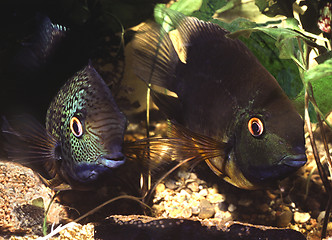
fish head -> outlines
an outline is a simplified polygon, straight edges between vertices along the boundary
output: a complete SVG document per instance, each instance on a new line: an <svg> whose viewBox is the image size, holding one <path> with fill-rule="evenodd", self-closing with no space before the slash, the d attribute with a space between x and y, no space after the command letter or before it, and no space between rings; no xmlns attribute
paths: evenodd
<svg viewBox="0 0 332 240"><path fill-rule="evenodd" d="M260 106L251 108L251 110L243 112L235 124L235 132L233 142L233 148L229 151L226 167L227 176L231 176L227 180L237 186L252 189L258 186L265 186L284 178L295 172L306 163L304 132L302 119L285 95L282 94L278 96L270 95L270 101L265 101L264 108Z"/></svg>
<svg viewBox="0 0 332 240"><path fill-rule="evenodd" d="M91 183L95 181L102 175L113 172L117 168L125 163L125 157L122 152L123 137L126 126L126 118L116 105L108 87L90 64L74 76L61 90L50 106L47 118L47 128L60 139L59 154L61 161L60 169L63 176L70 185L77 185Z"/></svg>

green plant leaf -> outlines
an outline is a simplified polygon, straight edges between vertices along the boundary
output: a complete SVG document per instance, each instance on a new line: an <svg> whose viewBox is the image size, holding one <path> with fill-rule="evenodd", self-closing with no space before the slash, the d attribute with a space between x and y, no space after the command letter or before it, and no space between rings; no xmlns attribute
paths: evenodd
<svg viewBox="0 0 332 240"><path fill-rule="evenodd" d="M185 15L189 16L190 15L195 11L197 11L201 8L203 1L204 0L179 0L170 6L170 9L172 9L182 13Z"/></svg>
<svg viewBox="0 0 332 240"><path fill-rule="evenodd" d="M312 84L314 94L318 107L323 114L325 115L331 112L332 110L332 59L329 59L323 63L316 66L304 73L304 80L306 83L309 82Z"/></svg>
<svg viewBox="0 0 332 240"><path fill-rule="evenodd" d="M227 4L231 4L227 6L232 8L232 3L236 1L233 0L229 1L225 0L203 0L202 3L202 4L199 10L194 12L192 15L193 16L205 21L210 21L212 20L212 16L216 13L216 11L221 9L227 5Z"/></svg>

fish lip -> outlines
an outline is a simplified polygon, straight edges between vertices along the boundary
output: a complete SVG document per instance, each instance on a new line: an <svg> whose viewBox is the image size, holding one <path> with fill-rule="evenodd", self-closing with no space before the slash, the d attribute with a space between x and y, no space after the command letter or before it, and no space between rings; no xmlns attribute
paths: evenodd
<svg viewBox="0 0 332 240"><path fill-rule="evenodd" d="M116 153L114 154L104 155L100 157L99 156L98 163L108 168L116 168L124 164L126 160L125 156L121 153Z"/></svg>
<svg viewBox="0 0 332 240"><path fill-rule="evenodd" d="M307 158L305 154L303 153L304 154L288 155L287 155L281 158L281 161L280 159L279 164L282 164L291 167L295 168L299 168L303 166L307 161Z"/></svg>

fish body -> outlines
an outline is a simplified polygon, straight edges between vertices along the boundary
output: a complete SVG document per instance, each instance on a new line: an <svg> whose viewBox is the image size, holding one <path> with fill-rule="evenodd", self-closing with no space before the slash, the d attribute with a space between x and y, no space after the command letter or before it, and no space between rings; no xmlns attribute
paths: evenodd
<svg viewBox="0 0 332 240"><path fill-rule="evenodd" d="M122 152L123 137L126 126L126 118L116 105L108 87L92 65L88 64L65 83L51 103L46 115L46 128L30 117L22 117L14 120L11 125L6 120L2 128L5 139L5 147L9 160L20 163L37 171L49 186L55 188L62 184L67 188L84 190L94 188L100 177L106 174L110 174L125 162L125 157Z"/></svg>
<svg viewBox="0 0 332 240"><path fill-rule="evenodd" d="M174 25L181 40L181 50L185 57L180 59L179 54L169 36L161 27L155 24L151 24L139 31L134 40L135 62L134 68L137 75L148 84L152 84L163 87L175 93L177 98L157 93L153 93L155 101L160 109L172 120L178 125L174 136L180 138L186 142L186 146L191 142L196 149L197 156L206 162L213 171L227 181L238 187L248 189L254 189L278 179L284 178L305 164L306 160L304 142L303 121L273 76L261 65L257 59L241 41L227 38L227 32L216 24L204 22L194 18L183 16L169 9L166 13ZM177 143L178 151L187 152L187 156L195 154L192 150L181 150L181 144ZM179 134L183 129L186 134ZM212 150L214 154L209 154Z"/></svg>
<svg viewBox="0 0 332 240"><path fill-rule="evenodd" d="M67 80L50 103L46 116L46 127L42 126L38 121L29 116L19 117L8 122L5 118L2 128L5 148L9 160L29 167L38 172L46 184L53 188L64 189L70 188L75 189L87 190L96 187L96 183L105 175L107 176L124 163L126 159L122 152L123 137L126 126L126 118L116 105L109 88L90 62L86 61L85 65ZM66 28L54 24L46 17L41 24L40 31L31 47L22 53L23 61L32 61L26 64L27 70L37 71L46 65L50 65L55 53L63 50L61 46L66 36Z"/></svg>

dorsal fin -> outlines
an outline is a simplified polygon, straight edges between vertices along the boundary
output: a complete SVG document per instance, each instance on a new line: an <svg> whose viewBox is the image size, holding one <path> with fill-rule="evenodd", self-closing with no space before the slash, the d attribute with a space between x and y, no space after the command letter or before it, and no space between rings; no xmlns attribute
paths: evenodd
<svg viewBox="0 0 332 240"><path fill-rule="evenodd" d="M133 41L134 55L134 62L133 67L136 74L147 84L154 84L168 89L175 92L176 86L176 78L175 73L177 65L179 62L179 58L176 52L169 36L160 26L155 23L151 23L144 26L137 32Z"/></svg>

